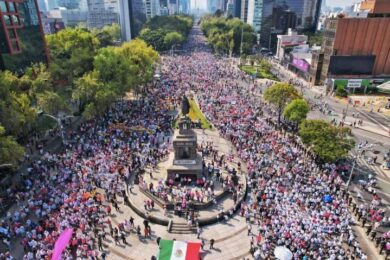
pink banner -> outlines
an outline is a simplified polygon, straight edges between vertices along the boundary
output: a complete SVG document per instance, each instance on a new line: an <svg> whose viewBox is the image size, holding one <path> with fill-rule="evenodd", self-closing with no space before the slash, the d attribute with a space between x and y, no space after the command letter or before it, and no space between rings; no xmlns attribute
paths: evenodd
<svg viewBox="0 0 390 260"><path fill-rule="evenodd" d="M61 258L62 253L65 249L69 243L70 240L72 236L73 230L72 228L66 228L68 229L64 230L57 240L54 247L53 254L51 260L60 260Z"/></svg>

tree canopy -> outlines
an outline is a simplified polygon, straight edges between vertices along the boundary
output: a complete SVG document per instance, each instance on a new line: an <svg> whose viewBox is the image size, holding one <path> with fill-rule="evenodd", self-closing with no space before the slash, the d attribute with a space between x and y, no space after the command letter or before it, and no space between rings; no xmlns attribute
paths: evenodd
<svg viewBox="0 0 390 260"><path fill-rule="evenodd" d="M283 112L283 116L290 121L298 124L302 122L306 117L308 113L310 110L309 106L305 100L303 99L294 99L285 107Z"/></svg>
<svg viewBox="0 0 390 260"><path fill-rule="evenodd" d="M100 44L98 39L89 31L81 28L67 28L57 33L46 36L51 59L50 71L55 79L60 80L67 79L68 83L72 82L74 78L80 77L85 73L93 69L93 59Z"/></svg>
<svg viewBox="0 0 390 260"><path fill-rule="evenodd" d="M191 16L183 15L174 15L172 16L156 16L149 20L144 26L138 38L144 40L147 44L152 46L155 50L160 51L165 51L171 49L175 45L184 43L192 27L193 22L193 18Z"/></svg>
<svg viewBox="0 0 390 260"><path fill-rule="evenodd" d="M256 38L252 27L249 25L236 18L232 19L228 19L223 17L213 16L207 16L202 19L201 24L201 28L203 32L206 36L208 41L213 47L215 52L219 54L241 54L241 37L242 39L242 54L249 54L252 50L253 45L255 44Z"/></svg>
<svg viewBox="0 0 390 260"><path fill-rule="evenodd" d="M327 122L322 120L304 120L299 127L299 135L301 138L303 143L308 146L311 150L315 154L324 162L336 162L337 160L345 158L350 150L354 147L355 143L354 139L352 138L351 129L344 127L338 127L334 126Z"/></svg>
<svg viewBox="0 0 390 260"><path fill-rule="evenodd" d="M147 82L153 77L154 64L159 58L157 53L142 40L137 39L119 46L117 42L120 28L116 25L101 28L91 32L84 28L69 28L52 35L47 36L48 47L51 54L51 61L49 65L39 64L34 64L26 69L23 75L17 75L8 71L0 71L0 112L1 132L0 137L6 144L0 148L5 149L12 149L14 140L26 141L31 133L45 131L54 126L43 122L42 117L38 117L42 112L58 118L59 112L82 114L87 118L91 118L105 112L112 102L122 96L128 91L137 90L138 86ZM20 150L15 148L16 155L13 157L13 151L2 151L0 161L3 157L5 164L9 158L19 158ZM78 109L74 105L74 100L79 105Z"/></svg>
<svg viewBox="0 0 390 260"><path fill-rule="evenodd" d="M24 148L16 142L15 138L11 136L5 134L5 129L0 123L0 165L5 164L12 164L13 168L19 165L19 160L23 158L24 152Z"/></svg>
<svg viewBox="0 0 390 260"><path fill-rule="evenodd" d="M281 114L283 110L289 102L300 97L297 90L291 85L287 83L285 83L279 82L270 87L265 91L264 96L265 100L272 104L277 108L278 114L278 124L280 124L280 120Z"/></svg>

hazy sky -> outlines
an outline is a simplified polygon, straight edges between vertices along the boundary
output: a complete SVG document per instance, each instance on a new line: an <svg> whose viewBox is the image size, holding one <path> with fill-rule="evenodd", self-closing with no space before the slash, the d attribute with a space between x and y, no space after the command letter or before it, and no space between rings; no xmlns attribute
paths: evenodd
<svg viewBox="0 0 390 260"><path fill-rule="evenodd" d="M358 2L358 0L325 0L327 5L327 6L336 7L336 6L340 7L344 7L350 5L351 5L356 2ZM191 7L194 8L196 4L200 9L206 9L207 7L207 0L191 0Z"/></svg>
<svg viewBox="0 0 390 260"><path fill-rule="evenodd" d="M207 0L191 0L191 8L196 9L194 8L206 9L207 7Z"/></svg>
<svg viewBox="0 0 390 260"><path fill-rule="evenodd" d="M326 4L327 6L336 7L336 6L338 7L342 7L349 6L355 3L355 2L359 2L356 0L326 0Z"/></svg>

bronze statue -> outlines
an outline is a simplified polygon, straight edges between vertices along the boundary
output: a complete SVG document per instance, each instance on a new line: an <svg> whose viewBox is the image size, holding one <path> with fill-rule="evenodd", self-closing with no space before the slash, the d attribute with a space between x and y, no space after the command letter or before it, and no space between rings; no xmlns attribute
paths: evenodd
<svg viewBox="0 0 390 260"><path fill-rule="evenodd" d="M189 101L187 97L184 94L182 101L182 108L181 106L182 113L183 115L187 115L189 113L190 107Z"/></svg>

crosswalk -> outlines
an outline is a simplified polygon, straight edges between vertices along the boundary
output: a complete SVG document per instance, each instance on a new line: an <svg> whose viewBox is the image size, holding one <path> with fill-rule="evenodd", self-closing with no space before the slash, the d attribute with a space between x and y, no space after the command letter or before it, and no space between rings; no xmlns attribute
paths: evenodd
<svg viewBox="0 0 390 260"><path fill-rule="evenodd" d="M359 165L370 170L371 171L366 171L360 168L357 168L357 170L363 173L368 174L372 174L372 172L375 173L375 178L376 176L377 180L385 183L390 185L390 173L386 173L382 166L379 166L375 164L370 164L366 161L364 157L359 156L357 159L357 161L358 165Z"/></svg>

